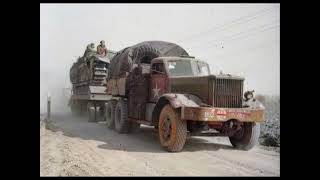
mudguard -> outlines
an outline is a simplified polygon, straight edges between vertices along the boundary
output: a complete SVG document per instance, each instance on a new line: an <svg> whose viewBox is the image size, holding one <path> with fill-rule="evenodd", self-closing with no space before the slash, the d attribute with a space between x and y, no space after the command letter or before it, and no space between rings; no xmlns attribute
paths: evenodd
<svg viewBox="0 0 320 180"><path fill-rule="evenodd" d="M164 106L169 103L174 108L180 108L184 106L191 107L200 107L200 106L202 103L201 99L194 95L188 94L187 94L168 93L164 94L163 94L158 100L153 110L152 115L152 122L153 124L157 124L158 120L158 118L163 107Z"/></svg>
<svg viewBox="0 0 320 180"><path fill-rule="evenodd" d="M173 108L179 108L183 106L194 107L199 107L202 103L201 99L194 95L188 94L182 94L170 93L166 93L168 94L163 94L158 101L163 101L163 99L166 99L170 103Z"/></svg>

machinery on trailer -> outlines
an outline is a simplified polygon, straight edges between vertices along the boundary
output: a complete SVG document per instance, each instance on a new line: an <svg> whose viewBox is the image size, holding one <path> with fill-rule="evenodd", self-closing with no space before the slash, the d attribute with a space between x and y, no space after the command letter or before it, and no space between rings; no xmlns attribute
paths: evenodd
<svg viewBox="0 0 320 180"><path fill-rule="evenodd" d="M253 91L243 92L244 78L227 74L211 75L209 66L207 63L193 57L190 57L186 51L176 44L159 41L147 41L124 49L118 52L111 60L106 84L106 91L110 98L105 108L105 117L107 126L112 129L114 128L118 133L129 133L138 129L141 124L153 126L158 128L160 144L167 150L171 152L181 151L186 141L187 133L199 136L227 136L234 147L245 150L249 150L257 143L260 132L260 124L264 119L264 108L262 104L253 97Z"/></svg>
<svg viewBox="0 0 320 180"><path fill-rule="evenodd" d="M110 61L116 53L116 52L109 50L106 56L101 56L97 54L93 54L88 57L79 57L70 69L70 79L72 86L71 96L69 100L69 105L73 114L78 115L84 114L88 114L90 122L93 122L104 119L105 104L110 96L106 94L106 83L109 67Z"/></svg>

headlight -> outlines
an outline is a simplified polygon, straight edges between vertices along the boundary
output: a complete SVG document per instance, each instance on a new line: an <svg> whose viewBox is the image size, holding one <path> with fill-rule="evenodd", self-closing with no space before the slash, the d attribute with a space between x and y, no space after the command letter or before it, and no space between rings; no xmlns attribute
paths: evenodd
<svg viewBox="0 0 320 180"><path fill-rule="evenodd" d="M255 96L253 94L254 90L250 91L246 91L244 94L245 101L247 101L253 98Z"/></svg>

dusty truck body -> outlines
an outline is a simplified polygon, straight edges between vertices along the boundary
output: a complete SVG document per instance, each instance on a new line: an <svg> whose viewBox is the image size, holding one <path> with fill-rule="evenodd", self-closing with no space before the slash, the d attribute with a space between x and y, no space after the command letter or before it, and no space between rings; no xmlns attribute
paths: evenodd
<svg viewBox="0 0 320 180"><path fill-rule="evenodd" d="M263 121L264 106L258 101L254 99L252 92L243 93L244 78L228 75L211 75L209 65L201 60L191 57L179 47L173 47L180 50L165 53L160 51L161 49L155 48L151 45L142 44L132 49L126 49L119 51L110 64L115 68L109 72L106 93L112 96L106 105L105 111L106 123L109 128L114 129L120 133L128 133L136 131L141 124L155 126L158 130L160 144L168 151L175 152L182 150L187 138L187 134L201 136L227 136L234 147L245 150L251 149L257 142L260 132L260 127L259 123Z"/></svg>
<svg viewBox="0 0 320 180"><path fill-rule="evenodd" d="M104 116L105 107L105 103L110 99L110 96L106 94L106 83L109 67L110 61L116 52L108 50L107 56L102 57L96 54L92 54L89 58L83 57L79 57L70 69L70 79L72 86L71 96L69 100L69 105L73 114L78 115L87 114L90 122L94 122L99 120L103 120Z"/></svg>

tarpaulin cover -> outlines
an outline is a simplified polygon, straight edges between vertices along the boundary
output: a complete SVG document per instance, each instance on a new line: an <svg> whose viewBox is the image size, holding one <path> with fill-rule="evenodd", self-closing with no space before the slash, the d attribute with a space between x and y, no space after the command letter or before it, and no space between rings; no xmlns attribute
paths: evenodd
<svg viewBox="0 0 320 180"><path fill-rule="evenodd" d="M140 43L133 46L131 47L135 47L140 46L144 44L146 44L150 45L158 50L161 54L161 56L179 56L183 55L188 56L188 53L180 46L176 44L168 42L162 41L147 41Z"/></svg>
<svg viewBox="0 0 320 180"><path fill-rule="evenodd" d="M157 50L159 54L158 56L188 56L188 54L183 48L176 44L168 42L162 41L145 41L132 46L126 48L118 52L117 53L111 61L110 65L109 76L108 78L116 78L125 76L125 72L130 72L133 64L133 61L136 61L134 56L136 55L135 49L136 50L142 46L148 45Z"/></svg>

